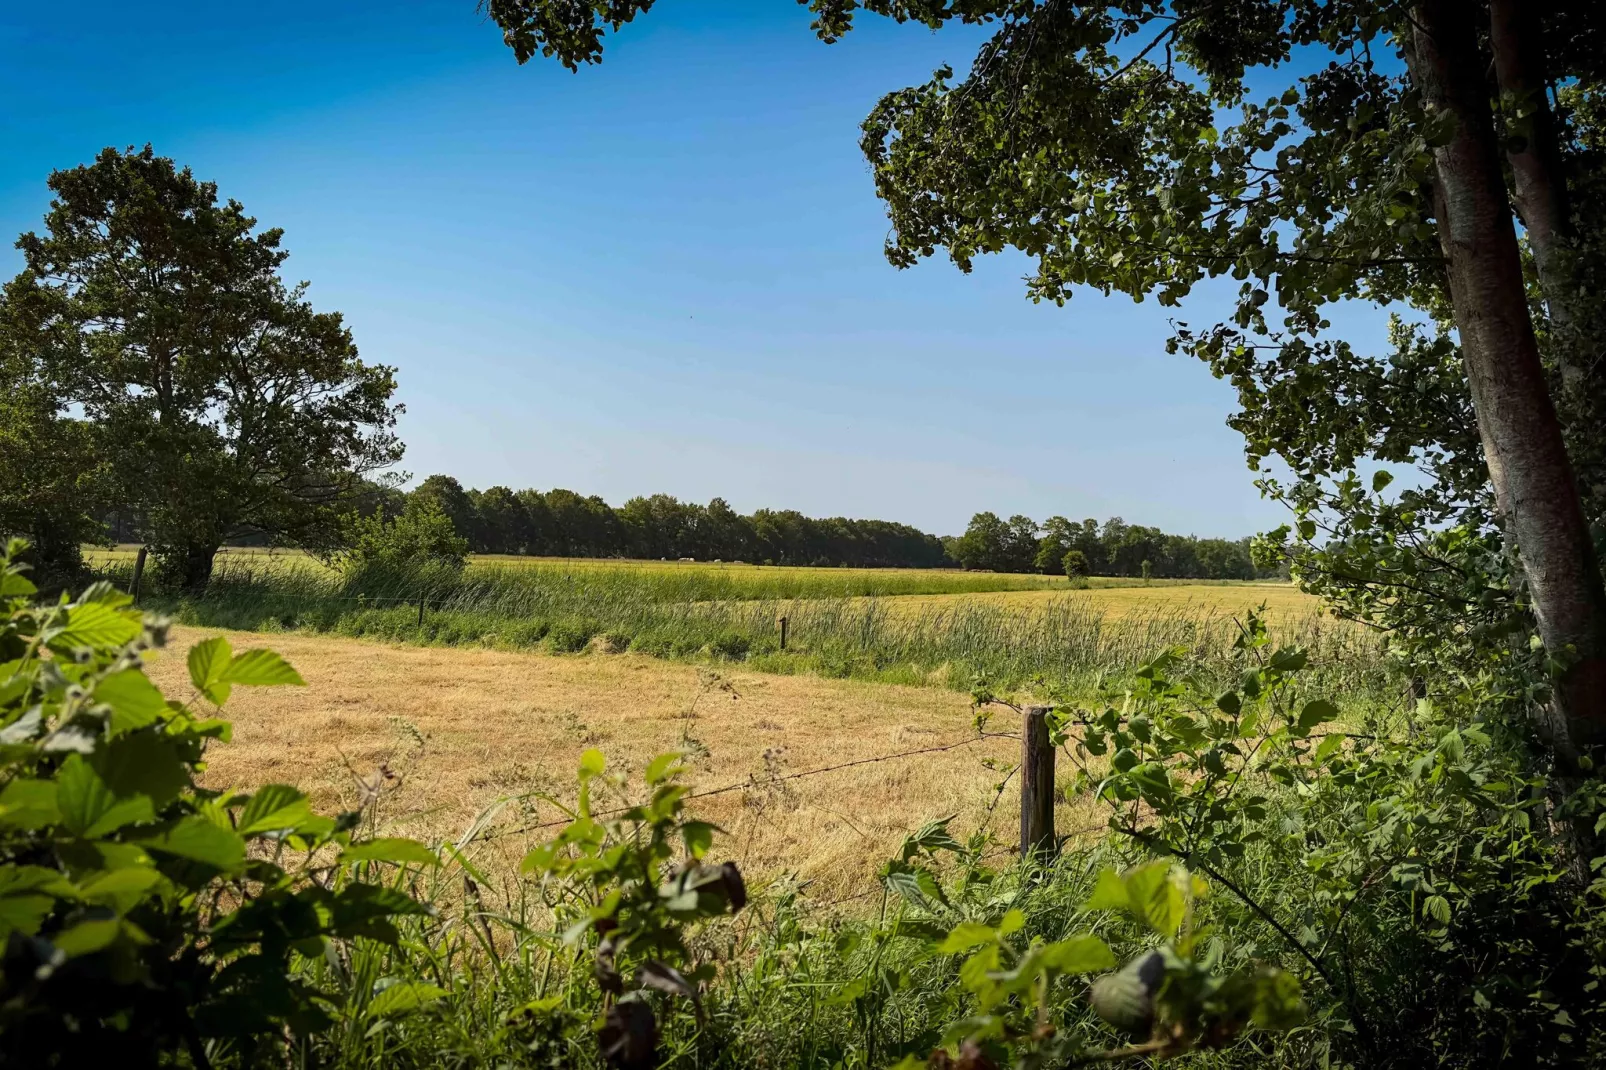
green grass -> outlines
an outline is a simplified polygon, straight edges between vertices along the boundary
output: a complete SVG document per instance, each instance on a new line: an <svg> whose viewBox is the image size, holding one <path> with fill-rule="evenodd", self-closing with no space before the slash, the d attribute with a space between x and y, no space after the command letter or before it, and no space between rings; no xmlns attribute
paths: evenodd
<svg viewBox="0 0 1606 1070"><path fill-rule="evenodd" d="M260 631L297 630L437 645L487 645L577 654L605 637L607 648L673 658L743 660L756 670L969 689L982 681L994 687L1086 690L1106 674L1127 671L1165 648L1182 647L1205 669L1228 670L1238 627L1233 618L1209 607L1181 602L1115 614L1073 593L1027 607L954 597L924 607L883 601L878 596L911 593L901 584L1044 579L983 574L835 574L838 570L762 570L758 577L718 569L477 565L460 572L384 574L372 570L345 575L308 567L256 567L248 560L229 559L219 567L205 598L153 594L147 602L189 624ZM1371 691L1387 682L1384 660L1370 637L1315 613L1276 620L1279 641L1303 643L1324 664L1343 667L1343 688ZM780 650L778 620L788 617L788 649Z"/></svg>

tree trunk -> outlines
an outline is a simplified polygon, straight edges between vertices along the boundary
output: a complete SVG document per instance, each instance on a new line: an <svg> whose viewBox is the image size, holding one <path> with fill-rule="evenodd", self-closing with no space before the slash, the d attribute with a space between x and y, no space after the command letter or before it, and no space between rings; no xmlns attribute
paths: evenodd
<svg viewBox="0 0 1606 1070"><path fill-rule="evenodd" d="M1600 384L1593 382L1597 364L1590 344L1573 334L1579 326L1574 304L1579 295L1572 263L1572 218L1556 123L1547 96L1548 87L1539 20L1540 6L1529 0L1491 0L1491 43L1499 86L1508 116L1508 132L1517 136L1505 153L1512 172L1515 206L1525 228L1552 329L1558 340L1554 354L1567 389L1599 391Z"/></svg>
<svg viewBox="0 0 1606 1070"><path fill-rule="evenodd" d="M212 575L215 556L219 549L218 544L192 545L184 547L180 553L178 562L182 586L186 592L199 594L204 592Z"/></svg>
<svg viewBox="0 0 1606 1070"><path fill-rule="evenodd" d="M1539 716L1539 728L1567 771L1575 768L1582 751L1606 741L1606 597L1529 316L1516 237L1484 77L1487 63L1477 44L1474 7L1456 0L1422 0L1415 8L1415 28L1406 60L1428 110L1455 116L1454 138L1434 150L1437 174L1437 219L1457 328L1487 464L1499 508L1516 545L1541 638L1548 652L1565 665L1555 680L1555 699Z"/></svg>

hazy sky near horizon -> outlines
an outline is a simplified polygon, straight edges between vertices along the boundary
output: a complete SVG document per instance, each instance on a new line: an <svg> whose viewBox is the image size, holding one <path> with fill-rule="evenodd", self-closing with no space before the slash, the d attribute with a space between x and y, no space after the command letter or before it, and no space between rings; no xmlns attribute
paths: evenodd
<svg viewBox="0 0 1606 1070"><path fill-rule="evenodd" d="M694 500L901 520L941 534L959 532L972 511L1110 517L1202 534L1238 536L1284 521L1282 510L1260 500L1227 419L1233 392L1199 364L1163 352L1171 316L1203 324L1223 317L1235 284L1202 287L1182 311L1086 291L1063 309L1026 301L1019 256L991 257L967 277L941 258L900 273L880 253L888 225L857 146L858 124L881 93L923 80L944 61L964 70L981 35L895 26L867 16L843 44L823 46L808 31L808 12L789 0L666 0L611 42L604 65L574 74L542 60L519 67L471 0L216 5L193 0L93 1L70 6L18 5L0 13L0 233L0 273L21 267L9 237L41 225L50 170L88 162L101 147L152 144L286 234L289 278L310 280L314 305L344 313L365 358L397 366L408 472L454 474L467 485L564 486L614 501L659 490ZM1359 333L1375 337L1377 316L1359 316Z"/></svg>

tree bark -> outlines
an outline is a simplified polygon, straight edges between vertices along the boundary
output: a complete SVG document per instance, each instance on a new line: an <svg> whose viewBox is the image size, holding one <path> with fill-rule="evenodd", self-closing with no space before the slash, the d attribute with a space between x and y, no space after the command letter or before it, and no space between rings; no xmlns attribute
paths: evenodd
<svg viewBox="0 0 1606 1070"><path fill-rule="evenodd" d="M1567 389L1600 389L1594 381L1597 361L1584 340L1572 336L1579 318L1574 307L1578 294L1570 246L1574 228L1555 117L1550 109L1538 4L1530 0L1490 0L1491 43L1499 89L1512 119L1507 122L1519 139L1509 143L1505 154L1511 169L1515 206L1525 228L1553 331L1558 337L1554 355Z"/></svg>
<svg viewBox="0 0 1606 1070"><path fill-rule="evenodd" d="M1454 0L1424 0L1416 5L1407 62L1429 112L1447 113L1455 119L1454 137L1434 150L1437 175L1437 223L1445 256L1454 315L1487 464L1500 511L1515 542L1541 638L1548 652L1565 665L1556 678L1553 702L1538 715L1538 727L1566 770L1576 770L1581 753L1606 741L1606 596L1529 315L1518 248L1484 76L1488 64L1476 40L1475 6Z"/></svg>
<svg viewBox="0 0 1606 1070"><path fill-rule="evenodd" d="M183 547L179 561L182 588L187 592L198 594L205 591L213 571L215 556L219 549L216 544L203 546L195 545Z"/></svg>

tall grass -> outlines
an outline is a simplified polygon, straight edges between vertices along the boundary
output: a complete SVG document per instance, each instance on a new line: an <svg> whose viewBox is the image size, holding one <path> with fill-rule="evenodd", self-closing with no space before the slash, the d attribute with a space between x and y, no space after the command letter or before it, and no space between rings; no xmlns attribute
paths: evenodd
<svg viewBox="0 0 1606 1070"><path fill-rule="evenodd" d="M877 595L909 593L902 585L924 577L891 573L880 588L864 588L857 578L761 572L757 579L710 570L517 566L405 571L358 569L340 575L316 568L259 567L232 562L216 574L204 597L155 596L151 602L186 623L253 630L304 629L347 636L449 645L472 644L576 652L595 646L675 658L714 657L746 660L761 670L969 688L980 680L995 686L1085 687L1104 674L1125 672L1165 648L1185 648L1203 670L1231 671L1237 624L1230 616L1187 605L1161 606L1113 619L1086 600L1053 599L1029 608L958 599L921 609L879 601ZM1343 691L1372 690L1387 676L1377 644L1356 629L1313 614L1279 624L1279 642L1299 642L1342 677L1327 684ZM788 618L788 649L779 649L778 620Z"/></svg>

